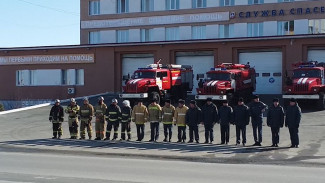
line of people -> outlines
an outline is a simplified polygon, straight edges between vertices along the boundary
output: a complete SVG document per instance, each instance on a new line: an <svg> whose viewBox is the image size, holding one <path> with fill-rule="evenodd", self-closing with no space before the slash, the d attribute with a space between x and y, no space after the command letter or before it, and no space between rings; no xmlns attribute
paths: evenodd
<svg viewBox="0 0 325 183"><path fill-rule="evenodd" d="M61 105L59 100L55 100L55 105L51 108L49 120L53 123L53 138L61 138L62 134L62 123L64 120L64 113L68 113L68 122L71 139L77 139L79 133L78 129L80 125L80 139L85 139L87 131L88 139L92 139L92 118L95 117L96 140L110 140L111 134L113 134L112 140L117 140L119 125L121 125L121 140L131 140L131 122L136 123L137 141L143 141L145 130L145 123L149 122L151 131L149 142L157 142L159 138L159 131L160 123L163 123L164 133L164 142L171 142L173 125L177 126L178 136L178 143L186 141L186 128L189 127L189 139L188 143L199 142L199 135L198 128L200 124L205 126L205 143L213 143L214 139L214 134L213 130L216 123L220 124L221 144L229 144L230 125L236 125L236 145L246 145L246 127L251 119L252 129L253 127L254 146L261 146L262 140L262 135L263 113L267 110L267 126L271 127L272 137L272 147L278 147L280 130L284 125L289 128L291 142L293 147L299 147L299 141L298 130L301 118L301 110L295 99L290 99L290 104L285 112L283 108L279 103L279 99L275 98L272 105L269 107L259 100L259 96L255 95L252 102L246 106L243 98L239 98L238 103L234 108L228 105L228 101L224 100L219 108L213 103L211 98L207 98L206 104L199 108L194 100L190 101L189 107L186 106L184 100L179 100L176 108L172 105L170 100L166 100L162 108L154 98L147 108L140 99L132 109L128 100L124 100L122 108L119 107L117 99L113 99L111 104L108 107L104 102L104 98L99 96L98 104L94 107L90 104L88 98L84 98L82 107L77 105L75 99L71 99L69 104L65 110ZM105 130L105 122L107 122L107 126Z"/></svg>

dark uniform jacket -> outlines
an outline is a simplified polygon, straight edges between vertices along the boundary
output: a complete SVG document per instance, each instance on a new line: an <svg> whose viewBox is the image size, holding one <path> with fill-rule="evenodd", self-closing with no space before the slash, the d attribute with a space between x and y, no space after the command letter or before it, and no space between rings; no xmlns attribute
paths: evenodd
<svg viewBox="0 0 325 183"><path fill-rule="evenodd" d="M121 122L123 123L127 122L131 122L131 118L132 110L130 106L124 106L123 108L122 106L121 113L122 117L121 118Z"/></svg>
<svg viewBox="0 0 325 183"><path fill-rule="evenodd" d="M195 108L189 108L189 109L186 114L186 124L189 126L197 126L201 121L202 123L202 113L200 108L196 106Z"/></svg>
<svg viewBox="0 0 325 183"><path fill-rule="evenodd" d="M296 105L292 106L288 106L287 110L286 111L285 125L289 127L287 128L299 128L299 126L301 119L301 110L297 103Z"/></svg>
<svg viewBox="0 0 325 183"><path fill-rule="evenodd" d="M232 107L228 106L221 106L219 109L219 111L220 125L230 125L228 124L233 123L233 112Z"/></svg>
<svg viewBox="0 0 325 183"><path fill-rule="evenodd" d="M249 119L250 115L249 114L249 110L248 106L244 105L238 105L234 107L233 114L234 124L240 126L245 126L249 124Z"/></svg>
<svg viewBox="0 0 325 183"><path fill-rule="evenodd" d="M249 107L250 115L252 120L252 124L259 124L263 123L263 110L266 110L267 109L267 105L262 102L258 101L260 102L254 102L250 103Z"/></svg>
<svg viewBox="0 0 325 183"><path fill-rule="evenodd" d="M63 107L59 105L59 106L54 105L51 109L50 111L49 120L58 121L63 122L64 120L64 111Z"/></svg>
<svg viewBox="0 0 325 183"><path fill-rule="evenodd" d="M121 110L119 106L118 105L114 105L112 104L107 108L106 113L108 123L109 122L120 122L121 118Z"/></svg>
<svg viewBox="0 0 325 183"><path fill-rule="evenodd" d="M215 123L219 121L218 115L218 111L217 108L215 104L210 104L212 105L205 104L202 109L202 120L205 125L213 125L211 124Z"/></svg>
<svg viewBox="0 0 325 183"><path fill-rule="evenodd" d="M267 118L267 125L274 128L278 128L283 127L284 123L284 112L283 107L279 105L276 108L273 104L269 109L268 111Z"/></svg>

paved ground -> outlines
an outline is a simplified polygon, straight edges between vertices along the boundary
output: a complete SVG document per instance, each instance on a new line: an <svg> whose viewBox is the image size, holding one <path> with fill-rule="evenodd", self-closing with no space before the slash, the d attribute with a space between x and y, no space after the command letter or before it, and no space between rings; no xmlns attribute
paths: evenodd
<svg viewBox="0 0 325 183"><path fill-rule="evenodd" d="M90 155L85 156L77 155L69 155L46 153L48 154L38 153L14 153L0 152L0 183L41 183L45 182L52 183L61 183L65 182L74 183L84 182L99 183L110 182L119 183L154 182L159 183L184 182L188 183L207 182L226 182L235 183L239 182L248 183L257 183L261 182L268 183L275 182L298 183L312 182L315 183L325 183L324 168L304 167L295 167L268 165L225 164L178 161L155 160L126 158L96 156Z"/></svg>
<svg viewBox="0 0 325 183"><path fill-rule="evenodd" d="M137 157L141 157L157 159L179 159L191 161L227 163L236 164L271 164L301 166L325 167L325 112L308 111L307 108L303 108L304 113L300 131L301 143L300 148L296 149L287 148L290 144L288 129L281 129L279 148L268 147L271 145L271 139L270 128L264 126L263 131L263 147L255 147L249 146L253 141L251 126L248 126L247 133L248 142L246 147L239 146L235 146L235 127L231 126L231 134L230 145L218 145L220 138L219 126L215 125L215 144L180 144L176 143L176 128L173 129L174 132L173 143L161 143L137 142L133 141L129 142L122 142L118 141L114 142L100 141L102 142L85 140L84 141L68 139L68 130L67 123L63 124L64 132L63 140L51 140L51 124L48 120L48 115L50 107L43 107L43 108L3 115L0 115L0 152L39 152L78 155L114 156ZM204 142L204 128L200 125L200 142ZM149 124L146 124L146 132L145 141L149 140ZM133 140L135 140L135 126L132 124Z"/></svg>

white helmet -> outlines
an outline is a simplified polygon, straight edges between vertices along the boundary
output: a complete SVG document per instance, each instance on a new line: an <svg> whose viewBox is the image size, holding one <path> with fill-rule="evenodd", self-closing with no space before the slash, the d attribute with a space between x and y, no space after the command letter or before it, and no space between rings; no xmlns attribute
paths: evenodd
<svg viewBox="0 0 325 183"><path fill-rule="evenodd" d="M83 100L84 101L89 101L88 97L84 97Z"/></svg>
<svg viewBox="0 0 325 183"><path fill-rule="evenodd" d="M71 102L75 103L77 101L73 98L71 98L70 101Z"/></svg>
<svg viewBox="0 0 325 183"><path fill-rule="evenodd" d="M114 98L113 100L112 98L112 103L118 103L118 100Z"/></svg>
<svg viewBox="0 0 325 183"><path fill-rule="evenodd" d="M57 99L56 98L55 103L60 103L60 101L61 100Z"/></svg>
<svg viewBox="0 0 325 183"><path fill-rule="evenodd" d="M128 100L124 100L123 103L123 105L128 106L130 106L130 101Z"/></svg>
<svg viewBox="0 0 325 183"><path fill-rule="evenodd" d="M104 101L104 99L101 95L98 99L99 102L101 100Z"/></svg>

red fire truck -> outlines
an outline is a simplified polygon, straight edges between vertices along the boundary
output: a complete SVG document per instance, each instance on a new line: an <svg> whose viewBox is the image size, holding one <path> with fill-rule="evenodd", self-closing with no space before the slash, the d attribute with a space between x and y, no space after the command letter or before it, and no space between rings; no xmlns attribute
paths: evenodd
<svg viewBox="0 0 325 183"><path fill-rule="evenodd" d="M319 63L316 61L309 62L304 62L306 63L300 62L292 65L294 68L292 77L287 77L286 85L283 98L287 104L290 98L294 98L300 100L308 100L315 101L319 110L325 110L325 101L324 97L325 89L325 82L324 73L325 63Z"/></svg>
<svg viewBox="0 0 325 183"><path fill-rule="evenodd" d="M249 63L245 65L246 64L239 64L225 63L216 66L206 73L206 79L203 74L197 76L197 79L200 80L199 84L199 88L197 88L197 94L194 98L199 101L202 100L206 100L207 98L211 98L217 101L223 100L227 100L233 104L235 98L242 97L246 100L250 100L249 99L256 88L256 76L255 69L250 67Z"/></svg>
<svg viewBox="0 0 325 183"><path fill-rule="evenodd" d="M160 103L161 99L168 98L172 99L177 100L181 98L184 99L187 97L187 93L192 91L193 85L193 73L192 66L186 65L163 65L158 63L156 64L151 64L144 68L139 68L136 70L131 78L128 76L123 76L123 78L126 82L126 86L123 87L123 92L118 96L121 98L128 99L134 102L136 99L150 100L154 98L158 100L158 103Z"/></svg>

